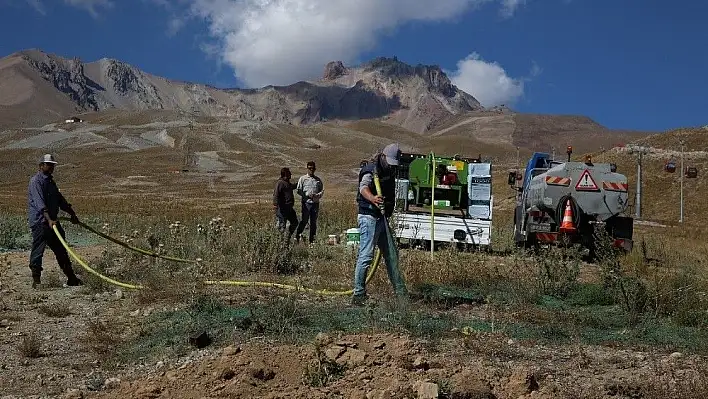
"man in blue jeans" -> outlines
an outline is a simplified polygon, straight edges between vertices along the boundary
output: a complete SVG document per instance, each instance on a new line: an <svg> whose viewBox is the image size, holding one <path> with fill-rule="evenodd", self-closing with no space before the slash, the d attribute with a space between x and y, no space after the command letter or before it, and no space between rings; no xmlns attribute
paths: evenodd
<svg viewBox="0 0 708 399"><path fill-rule="evenodd" d="M388 218L392 215L395 204L395 167L399 164L400 152L399 144L390 144L384 148L382 152L375 155L373 159L361 168L359 175L359 187L357 196L358 210L358 224L360 235L358 257L355 271L352 304L362 307L367 299L365 281L368 270L373 260L375 246L378 245L385 261L389 278L396 294L400 297L407 297L407 289L398 268L398 253L391 234L387 225ZM382 193L378 193L374 181L374 174L378 175L381 187Z"/></svg>

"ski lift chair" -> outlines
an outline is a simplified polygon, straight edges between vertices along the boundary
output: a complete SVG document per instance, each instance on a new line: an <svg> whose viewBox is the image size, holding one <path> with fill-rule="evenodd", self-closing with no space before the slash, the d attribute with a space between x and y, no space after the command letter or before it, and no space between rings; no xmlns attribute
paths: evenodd
<svg viewBox="0 0 708 399"><path fill-rule="evenodd" d="M667 160L664 166L664 168L665 172L670 173L674 173L676 170L676 164L674 160Z"/></svg>
<svg viewBox="0 0 708 399"><path fill-rule="evenodd" d="M697 178L697 173L698 175L697 168L695 167L686 167L685 172L685 177L690 178Z"/></svg>

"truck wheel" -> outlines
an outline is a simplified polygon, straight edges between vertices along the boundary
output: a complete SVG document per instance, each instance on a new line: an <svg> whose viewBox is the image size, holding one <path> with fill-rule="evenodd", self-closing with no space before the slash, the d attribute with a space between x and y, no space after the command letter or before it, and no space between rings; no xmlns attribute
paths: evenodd
<svg viewBox="0 0 708 399"><path fill-rule="evenodd" d="M523 235L522 235L518 225L517 218L517 214L515 211L514 220L514 239L515 245L518 249L519 248L525 247L525 240Z"/></svg>

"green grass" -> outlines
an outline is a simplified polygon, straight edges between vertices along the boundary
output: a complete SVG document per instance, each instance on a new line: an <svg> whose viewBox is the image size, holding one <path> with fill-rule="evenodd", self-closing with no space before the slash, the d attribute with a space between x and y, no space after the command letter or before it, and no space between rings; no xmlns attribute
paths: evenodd
<svg viewBox="0 0 708 399"><path fill-rule="evenodd" d="M31 240L29 232L29 228L26 219L21 216L2 212L0 215L0 251L7 250L22 250L29 249L31 245Z"/></svg>
<svg viewBox="0 0 708 399"><path fill-rule="evenodd" d="M121 347L118 358L131 359L189 351L188 336L206 330L218 344L239 335L264 335L290 342L306 342L319 332L340 331L349 333L383 331L398 331L434 340L455 335L453 331L466 327L482 333L503 334L515 339L559 344L573 342L607 345L620 345L705 352L708 305L705 267L708 251L698 247L695 251L678 251L678 244L661 237L648 239L628 256L602 258L598 265L583 266L577 249L554 248L533 254L513 249L506 257L448 249L437 251L433 260L426 251L401 250L399 264L417 303L410 308L398 309L385 301L391 289L383 267L370 282L371 292L382 293L383 304L373 308L345 308L342 302L295 296L274 290L270 299L229 306L219 302L216 292L213 297L198 297L197 292L208 292L196 283L204 279L225 279L270 281L333 289L350 289L356 254L352 247L324 245L283 247L274 228L272 211L261 205L241 206L215 214L176 207L171 218L158 213L84 215L81 220L133 245L188 259L201 258L200 264L182 264L142 257L65 223L69 242L76 246L106 242L105 253L89 262L98 270L121 281L147 285L134 297L138 303L162 303L181 310L151 315L140 332ZM338 234L355 225L355 208L344 202L323 204L318 235ZM2 222L6 227L2 240L9 247L22 247L24 217L3 215ZM483 318L466 319L453 308L462 304L473 307L486 306ZM508 231L499 225L495 231L499 251L510 248ZM111 288L86 275L89 292ZM594 282L580 282L581 267L593 274Z"/></svg>
<svg viewBox="0 0 708 399"><path fill-rule="evenodd" d="M613 300L600 285L590 284L583 284L578 286L564 298L543 295L530 313L540 315L535 321L532 317L524 323L510 323L511 336L543 340L550 342L568 342L572 339L579 339L582 343L604 345L621 344L633 347L652 348L671 350L685 350L698 353L708 353L708 330L686 325L666 317L657 317L646 313L637 322L633 321L633 315Z"/></svg>
<svg viewBox="0 0 708 399"><path fill-rule="evenodd" d="M204 331L219 345L240 338L264 335L282 342L301 344L312 340L320 332L366 333L387 332L400 332L435 343L443 339L458 336L457 330L499 334L518 341L553 345L580 342L586 344L633 347L643 349L651 348L669 351L679 350L697 353L708 353L708 330L677 325L666 319L645 318L636 324L630 324L630 317L619 305L609 304L592 292L597 288L583 286L565 299L542 297L540 302L524 310L524 316L520 318L494 317L476 318L463 317L457 312L437 310L434 293L408 308L399 308L393 303L383 302L373 307L358 308L344 307L337 301L317 301L312 298L295 295L276 295L266 300L253 300L241 306L230 306L213 297L198 296L184 309L153 314L147 319L139 333L128 341L121 344L117 359L124 361L158 357L167 354L183 355L190 350L188 338ZM589 296L578 298L589 291Z"/></svg>
<svg viewBox="0 0 708 399"><path fill-rule="evenodd" d="M318 303L309 298L291 296L276 296L265 301L252 301L243 306L229 306L212 297L198 296L191 305L181 310L157 313L148 317L139 333L120 346L117 359L124 361L168 354L185 354L189 349L188 337L206 331L216 344L227 342L238 336L257 336L266 335L282 342L301 343L311 341L318 333L337 331L348 333L383 331L406 332L415 337L436 338L451 334L457 322L454 315L425 310L399 310L388 304L370 308L343 308L340 304L328 302Z"/></svg>

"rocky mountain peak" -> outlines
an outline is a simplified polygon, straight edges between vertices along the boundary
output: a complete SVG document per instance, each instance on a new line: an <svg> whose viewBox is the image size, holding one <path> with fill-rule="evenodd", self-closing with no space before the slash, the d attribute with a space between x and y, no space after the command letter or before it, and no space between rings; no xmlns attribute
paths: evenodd
<svg viewBox="0 0 708 399"><path fill-rule="evenodd" d="M220 89L194 83L174 81L149 74L136 67L116 59L106 58L84 64L77 58L69 59L47 54L39 50L26 50L19 55L37 72L36 78L50 83L54 88L66 95L65 100L57 100L57 108L75 107L79 110L123 109L127 110L172 109L205 115L224 116L249 120L304 124L328 120L386 119L391 123L422 133L447 116L481 108L476 99L454 86L439 66L425 65L411 66L395 58L381 57L359 66L345 66L342 61L336 60L326 63L321 80L309 82L303 81L284 86L269 86L259 89ZM50 121L57 113L43 108L43 117Z"/></svg>
<svg viewBox="0 0 708 399"><path fill-rule="evenodd" d="M69 96L80 108L89 109L95 111L99 108L91 90L87 88L89 82L84 73L84 66L79 58L66 59L34 49L26 51L20 53L22 58L33 68L38 72L43 79L53 84L55 88Z"/></svg>
<svg viewBox="0 0 708 399"><path fill-rule="evenodd" d="M365 71L374 71L390 78L406 78L417 77L421 78L428 84L429 88L439 92L447 97L454 97L458 91L447 76L438 65L428 65L420 64L413 66L399 60L395 55L393 58L383 57L379 57L363 65Z"/></svg>
<svg viewBox="0 0 708 399"><path fill-rule="evenodd" d="M129 65L119 61L111 59L105 60L105 75L113 84L113 88L119 93L126 93L130 90L134 90L139 89L139 81L138 77Z"/></svg>
<svg viewBox="0 0 708 399"><path fill-rule="evenodd" d="M331 61L325 65L323 77L323 80L333 80L347 73L347 69L344 65L342 61Z"/></svg>

